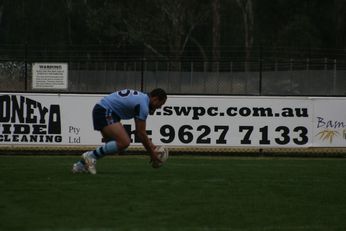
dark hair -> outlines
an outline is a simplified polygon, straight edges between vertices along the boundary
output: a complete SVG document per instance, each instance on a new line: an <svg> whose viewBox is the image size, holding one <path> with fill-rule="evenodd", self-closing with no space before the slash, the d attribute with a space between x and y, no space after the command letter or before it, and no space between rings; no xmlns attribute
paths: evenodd
<svg viewBox="0 0 346 231"><path fill-rule="evenodd" d="M149 95L152 97L157 97L161 100L165 100L167 99L167 95L165 91L164 90L160 88L155 88L157 89L153 89L150 93Z"/></svg>

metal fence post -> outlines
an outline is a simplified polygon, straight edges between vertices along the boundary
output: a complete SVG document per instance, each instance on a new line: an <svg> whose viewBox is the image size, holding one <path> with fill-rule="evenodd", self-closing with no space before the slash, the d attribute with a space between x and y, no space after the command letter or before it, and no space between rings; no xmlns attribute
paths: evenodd
<svg viewBox="0 0 346 231"><path fill-rule="evenodd" d="M262 77L263 79L262 73L263 63L262 50L262 46L260 46L259 62L259 95L262 95Z"/></svg>
<svg viewBox="0 0 346 231"><path fill-rule="evenodd" d="M338 60L334 59L334 63L333 74L333 94L336 95L337 81L336 82L337 74L337 61Z"/></svg>
<svg viewBox="0 0 346 231"><path fill-rule="evenodd" d="M141 90L143 93L144 87L144 57L142 57L141 62Z"/></svg>
<svg viewBox="0 0 346 231"><path fill-rule="evenodd" d="M28 70L27 66L28 62L27 60L28 58L28 45L29 44L25 43L24 50L24 65L25 63L24 68L24 88L26 92L28 89L28 72L27 74Z"/></svg>

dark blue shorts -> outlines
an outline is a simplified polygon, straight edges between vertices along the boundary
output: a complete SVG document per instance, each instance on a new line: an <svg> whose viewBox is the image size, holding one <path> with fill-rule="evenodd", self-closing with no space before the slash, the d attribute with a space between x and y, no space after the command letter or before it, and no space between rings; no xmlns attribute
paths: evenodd
<svg viewBox="0 0 346 231"><path fill-rule="evenodd" d="M108 125L118 122L122 121L121 120L119 116L109 109L106 109L101 106L98 104L96 104L93 109L92 113L93 119L93 123L94 129L100 131L105 127Z"/></svg>

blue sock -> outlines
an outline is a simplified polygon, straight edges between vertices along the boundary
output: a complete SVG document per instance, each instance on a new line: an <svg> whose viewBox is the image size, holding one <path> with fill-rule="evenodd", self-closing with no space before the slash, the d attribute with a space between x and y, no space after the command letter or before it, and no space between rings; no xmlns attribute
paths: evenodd
<svg viewBox="0 0 346 231"><path fill-rule="evenodd" d="M108 142L104 145L99 147L93 151L93 155L97 158L95 159L99 159L105 156L105 155L114 154L118 152L118 147L116 143L117 142L113 140Z"/></svg>

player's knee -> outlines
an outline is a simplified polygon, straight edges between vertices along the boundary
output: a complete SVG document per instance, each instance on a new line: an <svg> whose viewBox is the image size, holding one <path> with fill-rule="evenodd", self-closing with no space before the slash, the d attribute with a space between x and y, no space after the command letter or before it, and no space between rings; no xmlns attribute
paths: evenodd
<svg viewBox="0 0 346 231"><path fill-rule="evenodd" d="M129 146L131 141L129 140L131 139L123 139L125 140L118 141L118 146L120 150L124 150L125 149Z"/></svg>

